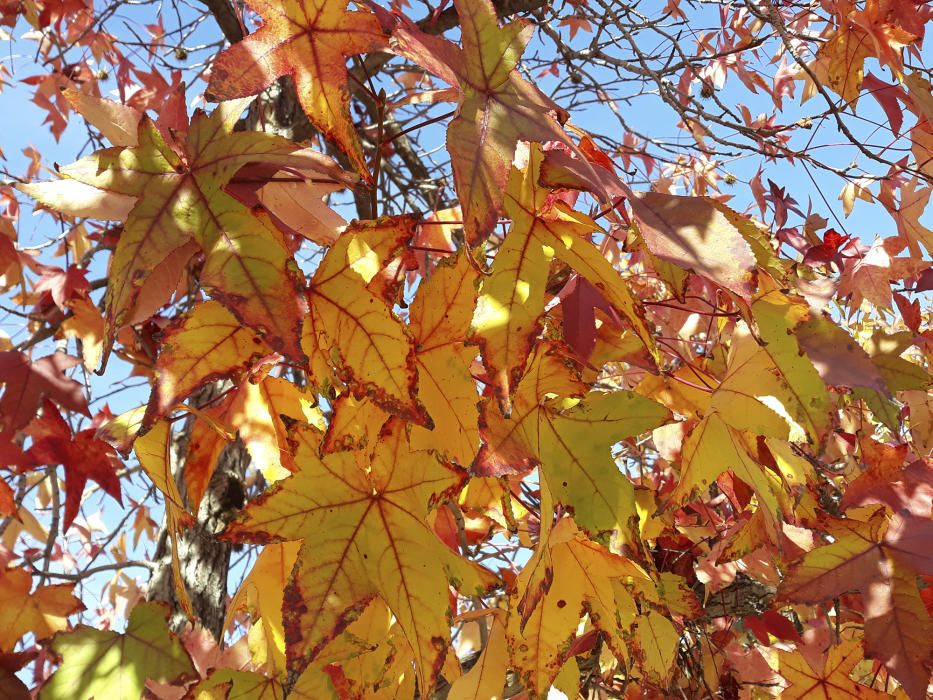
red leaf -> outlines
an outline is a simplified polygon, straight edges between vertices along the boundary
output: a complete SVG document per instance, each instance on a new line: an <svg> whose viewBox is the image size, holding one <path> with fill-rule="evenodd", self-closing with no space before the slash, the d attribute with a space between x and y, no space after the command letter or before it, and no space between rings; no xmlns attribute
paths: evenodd
<svg viewBox="0 0 933 700"><path fill-rule="evenodd" d="M70 428L52 402L46 399L43 404L42 416L34 420L27 431L34 440L28 454L39 464L60 464L64 467L66 495L65 499L64 532L68 529L77 515L86 482L90 479L100 485L102 489L122 505L120 484L114 468L121 464L115 451L110 445L96 438L94 429L83 430L73 435Z"/></svg>
<svg viewBox="0 0 933 700"><path fill-rule="evenodd" d="M63 375L64 371L80 363L79 358L60 353L50 355L33 362L22 352L12 350L0 352L0 379L5 385L5 390L0 402L0 429L13 432L26 426L35 415L44 396L51 397L60 407L90 416L81 384Z"/></svg>
<svg viewBox="0 0 933 700"><path fill-rule="evenodd" d="M895 293L893 296L895 302L907 327L915 333L920 333L920 325L922 320L919 300L910 301L901 294Z"/></svg>
<svg viewBox="0 0 933 700"><path fill-rule="evenodd" d="M589 358L595 346L596 341L595 312L597 308L604 312L616 325L621 327L621 321L615 311L595 286L577 274L573 275L559 294L563 311L563 332L565 341L584 359Z"/></svg>
<svg viewBox="0 0 933 700"><path fill-rule="evenodd" d="M800 642L801 638L796 628L790 620L786 617L774 610L768 610L761 614L761 618L770 634L784 641L791 641Z"/></svg>
<svg viewBox="0 0 933 700"><path fill-rule="evenodd" d="M906 100L906 95L901 87L889 84L879 79L869 72L865 76L862 82L862 90L869 92L882 108L888 120L892 132L895 136L899 135L903 121L903 109L899 103L899 99Z"/></svg>

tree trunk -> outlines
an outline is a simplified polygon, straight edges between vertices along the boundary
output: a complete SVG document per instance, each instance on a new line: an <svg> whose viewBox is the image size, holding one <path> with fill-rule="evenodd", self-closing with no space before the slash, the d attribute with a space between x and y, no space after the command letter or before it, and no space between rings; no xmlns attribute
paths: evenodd
<svg viewBox="0 0 933 700"><path fill-rule="evenodd" d="M196 621L211 632L219 642L222 638L227 599L227 580L232 546L216 538L244 505L243 479L250 458L239 438L222 452L198 510L195 525L177 534L178 551L182 580L190 598ZM149 584L149 599L168 603L173 608L169 626L177 632L181 631L188 620L177 598L172 562L171 541L166 522L161 529L156 550L156 566ZM185 498L182 461L194 421L192 416L186 423L176 442L177 466L175 474L180 491ZM202 405L222 391L223 383L215 383L198 392L193 399L195 405Z"/></svg>

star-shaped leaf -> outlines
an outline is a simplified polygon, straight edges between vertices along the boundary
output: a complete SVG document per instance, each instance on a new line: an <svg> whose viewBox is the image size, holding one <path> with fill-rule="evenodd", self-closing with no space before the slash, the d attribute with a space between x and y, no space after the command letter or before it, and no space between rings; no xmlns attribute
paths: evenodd
<svg viewBox="0 0 933 700"><path fill-rule="evenodd" d="M11 651L23 635L30 632L37 639L44 639L67 628L67 617L84 609L84 605L73 594L74 584L61 584L39 587L31 592L32 578L25 569L9 568L0 571L0 651L5 652Z"/></svg>
<svg viewBox="0 0 933 700"><path fill-rule="evenodd" d="M61 353L55 353L32 362L27 355L15 350L0 351L0 380L4 385L4 392L0 402L0 430L12 433L26 426L35 416L44 397L50 397L63 408L89 416L88 406L80 383L65 376L63 372L80 363L78 358Z"/></svg>
<svg viewBox="0 0 933 700"><path fill-rule="evenodd" d="M415 654L421 686L427 694L435 681L450 643L448 584L452 582L467 594L479 593L496 583L493 575L461 558L439 540L425 520L433 504L460 491L465 474L439 463L430 453L410 451L404 423L396 418L388 422L365 470L359 466L353 453L341 452L319 457L319 432L306 428L296 430L298 472L249 505L243 514L227 529L227 538L260 542L303 539L298 565L285 593L285 630L289 668L299 672L377 596L384 600L396 618Z"/></svg>
<svg viewBox="0 0 933 700"><path fill-rule="evenodd" d="M585 537L570 518L564 518L555 525L543 546L547 549L526 565L519 577L508 624L508 641L512 660L522 679L538 697L543 697L566 659L567 644L575 637L582 614L589 613L596 627L605 634L610 648L622 659L626 653L627 635L635 616L623 620L625 606L619 604L617 596L631 597L622 586L625 581L636 589L653 590L652 580L640 566L630 560L612 553Z"/></svg>
<svg viewBox="0 0 933 700"><path fill-rule="evenodd" d="M430 418L417 398L417 374L414 343L408 330L398 319L383 297L368 286L411 237L414 221L408 217L358 223L347 230L329 250L310 281L307 294L311 312L305 322L302 344L309 357L318 382L324 385L326 378L317 375L335 368L340 379L349 385L354 394L367 395L380 407L418 424L431 426Z"/></svg>
<svg viewBox="0 0 933 700"><path fill-rule="evenodd" d="M52 402L46 398L43 404L42 415L31 423L27 431L34 441L27 453L39 464L62 465L65 472L65 504L63 526L67 532L78 512L87 480L95 481L107 493L122 504L120 482L115 470L122 464L113 448L108 444L96 438L96 429L82 430L73 435L71 429Z"/></svg>
<svg viewBox="0 0 933 700"><path fill-rule="evenodd" d="M347 12L347 0L287 0L283 3L264 0L249 0L248 6L265 21L257 31L224 51L213 63L208 92L221 99L255 95L283 76L292 75L300 104L312 123L349 155L361 174L368 175L355 127L349 113L349 95L346 57L382 49L388 44L378 21L368 10Z"/></svg>
<svg viewBox="0 0 933 700"><path fill-rule="evenodd" d="M630 529L635 512L635 498L631 481L621 472L609 452L614 443L660 426L670 418L670 412L659 404L631 391L585 392L585 386L576 376L558 346L542 343L538 347L526 374L518 388L510 418L504 418L487 400L483 406L482 434L485 442L474 468L484 475L514 473L540 463L543 476L557 501L572 510L578 523L592 533L613 531L625 538Z"/></svg>
<svg viewBox="0 0 933 700"><path fill-rule="evenodd" d="M758 327L764 350L769 356L774 366L773 373L788 387L782 395L787 397L782 409L804 430L811 441L817 443L821 440L829 425L830 398L825 385L811 361L802 353L793 333L800 324L808 320L810 312L806 301L801 298L788 296L777 290L769 290L758 295L752 305L752 312Z"/></svg>
<svg viewBox="0 0 933 700"><path fill-rule="evenodd" d="M66 181L78 182L97 191L135 198L112 257L106 297L106 348L111 346L115 332L131 318L142 286L148 276L175 251L194 239L206 256L200 280L206 290L232 310L237 317L263 334L274 349L300 359L299 331L306 308L300 291L304 280L280 231L263 215L255 215L223 189L245 164L259 163L321 172L323 178L340 179L339 168L317 155L304 154L288 140L262 132L232 130L246 103L239 101L220 104L210 116L196 111L186 134L165 133L146 117L140 120L137 146L105 149L59 170ZM33 185L27 192L47 204L46 190L54 191L58 182Z"/></svg>
<svg viewBox="0 0 933 700"><path fill-rule="evenodd" d="M125 633L99 630L82 624L71 632L58 634L51 643L52 651L63 660L60 666L43 686L39 693L40 700L72 700L76 698L106 698L110 700L140 700L147 680L167 683L194 676L195 670L190 657L176 637L169 632L167 623L168 609L159 603L139 603L133 608Z"/></svg>
<svg viewBox="0 0 933 700"><path fill-rule="evenodd" d="M417 347L416 360L419 378L418 395L436 426L445 426L431 431L419 426L413 427L411 437L413 449L431 449L464 466L471 465L479 447L479 436L476 383L470 372L470 365L477 350L464 345L464 339L469 329L476 301L477 271L467 258L468 253L461 253L456 259L435 269L429 279L422 284L410 310L410 325Z"/></svg>
<svg viewBox="0 0 933 700"><path fill-rule="evenodd" d="M156 364L154 385L145 419L147 425L168 413L179 402L200 386L250 368L254 361L271 353L271 348L249 328L243 326L220 302L208 301L197 305L185 315L176 320L163 333L161 348Z"/></svg>
<svg viewBox="0 0 933 700"><path fill-rule="evenodd" d="M484 280L473 321L471 341L477 343L504 412L508 413L510 397L524 370L528 355L540 330L550 261L555 256L574 269L598 289L608 302L627 318L646 347L654 351L655 345L642 308L634 298L625 281L588 238L590 234L601 231L591 218L573 210L538 183L542 156L541 149L533 147L525 170L513 170L505 200L505 208L513 223L494 259L490 276Z"/></svg>
<svg viewBox="0 0 933 700"><path fill-rule="evenodd" d="M892 675L899 680L912 698L924 698L929 676L923 665L933 650L933 622L917 590L917 574L933 575L933 520L903 512L890 519L884 507L867 506L847 511L848 518L830 521L831 543L812 550L791 566L778 593L784 600L812 603L828 601L854 589L861 592L865 609L865 655L882 660Z"/></svg>
<svg viewBox="0 0 933 700"><path fill-rule="evenodd" d="M841 644L832 646L823 654L816 656L806 656L797 651L778 651L779 664L778 669L790 686L781 692L781 697L793 700L807 700L814 698L861 700L878 700L891 697L886 693L877 691L856 682L849 675L863 658L858 639L845 641ZM814 664L812 658L823 660L822 665Z"/></svg>
<svg viewBox="0 0 933 700"><path fill-rule="evenodd" d="M491 0L455 0L461 27L462 49L448 41L423 34L410 23L401 25L394 33L396 51L460 89L458 113L448 127L447 140L467 238L471 244L476 244L491 232L499 215L518 139L539 142L568 140L558 122L566 120L566 114L519 74L517 66L533 30L523 21L514 21L500 28Z"/></svg>

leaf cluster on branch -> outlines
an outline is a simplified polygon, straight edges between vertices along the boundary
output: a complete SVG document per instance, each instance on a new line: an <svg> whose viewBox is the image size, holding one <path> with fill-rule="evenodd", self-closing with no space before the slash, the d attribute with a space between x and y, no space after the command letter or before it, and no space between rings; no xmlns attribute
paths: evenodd
<svg viewBox="0 0 933 700"><path fill-rule="evenodd" d="M387 698L886 697L926 698L933 670L933 402L931 398L933 234L924 221L933 183L933 101L924 36L933 8L917 0L614 3L603 0L454 0L416 12L408 3L335 0L207 0L204 5L115 2L102 9L80 0L19 0L0 4L0 25L30 28L38 74L24 79L57 140L86 127L89 145L71 163L47 168L33 148L24 178L9 171L0 190L0 309L15 330L0 339L0 695L14 699ZM21 207L62 232L30 246ZM838 214L822 190L840 186Z"/></svg>

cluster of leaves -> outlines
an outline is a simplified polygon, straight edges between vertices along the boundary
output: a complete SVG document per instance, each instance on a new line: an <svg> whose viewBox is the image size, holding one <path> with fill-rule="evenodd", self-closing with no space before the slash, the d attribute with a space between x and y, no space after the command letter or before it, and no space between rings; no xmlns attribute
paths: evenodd
<svg viewBox="0 0 933 700"><path fill-rule="evenodd" d="M592 688L612 696L733 696L925 697L933 665L933 443L930 310L906 294L930 289L933 234L920 222L933 178L933 109L924 77L903 72L902 53L921 48L925 16L908 2L839 3L821 48L796 76L810 93L833 91L851 105L867 82L862 65L871 58L892 69L900 82L875 94L897 133L910 111L914 160L892 164L876 195L856 182L842 191L844 207L876 199L895 215L898 234L867 246L840 235L811 213L801 234L785 225L799 205L776 184L752 192L774 211L773 227L728 206L722 197L631 189L621 159L603 149L518 70L533 27L520 19L502 25L490 0L456 0L459 42L428 32L401 13L365 3L251 0L262 26L216 57L206 92L218 105L188 116L183 84L168 85L148 104L112 101L70 84L59 96L112 144L58 170L58 179L16 187L69 225L66 268L43 264L17 246L9 218L0 238L4 286L34 306L32 340L0 351L3 549L0 589L0 689L7 698L30 697L22 670L32 663L38 697L368 698L546 696L553 686L572 698ZM40 498L53 508L54 533L90 526L79 515L89 481L121 503L131 452L164 508L179 607L194 618L178 543L197 516L222 455L236 441L250 455L251 500L218 537L229 543L264 545L229 605L224 651L197 626L176 636L160 603L137 602L122 633L68 623L89 601L75 581L45 585L55 541L24 505L25 494L51 472ZM408 101L453 101L445 138L458 206L424 215L414 211L346 223L324 200L342 189L377 198L382 148L368 156L350 109L348 56L390 52L449 87L413 92ZM241 128L251 97L286 78L336 159L280 135ZM73 368L102 373L113 355L148 380L149 400L120 415L92 411ZM81 356L27 352L52 335L80 341ZM102 285L87 280L94 251L111 251ZM123 573L108 587L134 603L144 595ZM25 532L49 543L46 551L15 551ZM147 527L149 505L133 501L138 533ZM113 222L88 235L81 218ZM92 418L78 431L62 414ZM64 473L64 504L59 503L57 465ZM320 251L312 266L300 253ZM384 93L369 92L384 111Z"/></svg>

